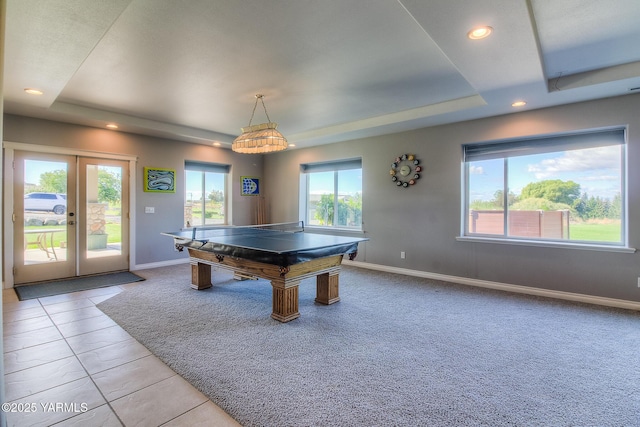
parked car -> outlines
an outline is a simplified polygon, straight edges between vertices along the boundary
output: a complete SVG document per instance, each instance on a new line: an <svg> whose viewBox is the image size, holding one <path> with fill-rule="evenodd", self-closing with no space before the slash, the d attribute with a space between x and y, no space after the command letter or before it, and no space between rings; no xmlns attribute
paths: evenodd
<svg viewBox="0 0 640 427"><path fill-rule="evenodd" d="M35 192L24 195L24 211L45 211L52 212L58 215L63 215L66 211L67 200L66 199L66 194L65 194Z"/></svg>

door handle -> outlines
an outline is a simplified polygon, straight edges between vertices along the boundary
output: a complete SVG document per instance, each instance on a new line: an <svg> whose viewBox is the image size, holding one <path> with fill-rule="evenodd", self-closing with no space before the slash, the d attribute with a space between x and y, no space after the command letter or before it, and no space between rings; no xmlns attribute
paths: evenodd
<svg viewBox="0 0 640 427"><path fill-rule="evenodd" d="M76 222L72 220L67 222L69 223L67 224L71 225L75 225Z"/></svg>

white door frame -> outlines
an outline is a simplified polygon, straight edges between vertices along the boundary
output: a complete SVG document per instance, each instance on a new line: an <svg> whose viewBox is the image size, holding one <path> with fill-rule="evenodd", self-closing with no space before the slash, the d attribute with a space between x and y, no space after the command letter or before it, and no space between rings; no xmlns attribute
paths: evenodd
<svg viewBox="0 0 640 427"><path fill-rule="evenodd" d="M137 156L124 154L96 152L85 150L78 150L61 147L3 141L3 148L5 161L4 166L3 188L4 192L4 209L2 213L3 236L4 240L3 252L4 260L3 289L14 288L14 281L13 268L14 264L13 249L13 198L14 194L13 183L13 173L14 151L26 151L55 154L60 154L129 161L129 252L130 256L129 267L136 265L135 255L136 229L130 225L135 224L136 172Z"/></svg>

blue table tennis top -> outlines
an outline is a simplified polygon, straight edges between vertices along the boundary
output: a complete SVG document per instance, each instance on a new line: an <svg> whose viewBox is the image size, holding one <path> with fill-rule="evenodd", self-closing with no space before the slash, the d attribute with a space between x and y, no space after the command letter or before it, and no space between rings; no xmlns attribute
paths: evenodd
<svg viewBox="0 0 640 427"><path fill-rule="evenodd" d="M174 238L178 245L198 250L282 266L286 266L315 259L329 256L349 254L357 252L358 244L369 239L365 238L351 237L311 233L306 231L298 232L267 230L258 230L230 227L189 230L161 233Z"/></svg>

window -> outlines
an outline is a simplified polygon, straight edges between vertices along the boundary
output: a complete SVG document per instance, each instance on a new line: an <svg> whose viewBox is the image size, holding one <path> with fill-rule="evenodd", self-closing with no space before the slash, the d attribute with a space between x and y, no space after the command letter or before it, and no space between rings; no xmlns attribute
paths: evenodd
<svg viewBox="0 0 640 427"><path fill-rule="evenodd" d="M185 190L184 227L190 227L219 224L226 224L226 180L229 169L228 165L205 163L185 161Z"/></svg>
<svg viewBox="0 0 640 427"><path fill-rule="evenodd" d="M463 145L465 183L463 223L465 236L507 239L547 241L620 246L626 246L625 214L626 210L625 189L625 137L622 129L498 142Z"/></svg>
<svg viewBox="0 0 640 427"><path fill-rule="evenodd" d="M301 193L301 215L307 225L325 227L332 227L361 229L362 225L362 164L361 159L355 159L326 163L307 164L301 166Z"/></svg>

